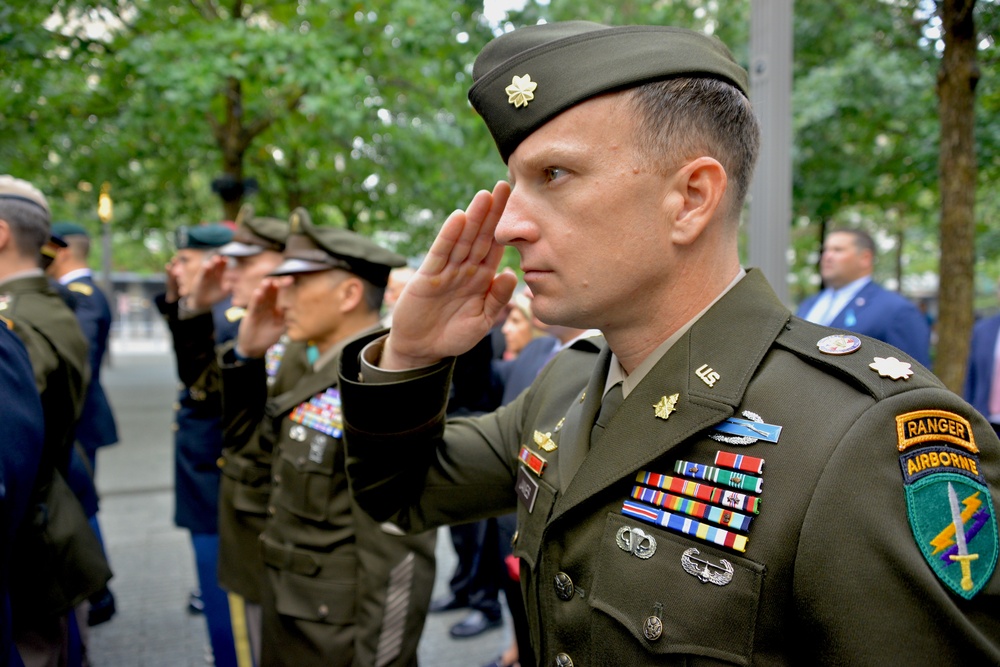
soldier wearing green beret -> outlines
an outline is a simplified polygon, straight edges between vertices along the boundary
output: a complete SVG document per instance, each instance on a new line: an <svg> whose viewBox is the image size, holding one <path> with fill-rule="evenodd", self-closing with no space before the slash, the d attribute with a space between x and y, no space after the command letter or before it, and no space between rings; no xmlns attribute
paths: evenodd
<svg viewBox="0 0 1000 667"><path fill-rule="evenodd" d="M224 399L259 417L258 447L270 455L271 483L266 522L260 538L260 552L271 585L264 587L261 666L290 665L416 665L416 651L434 579L434 532L402 537L394 526L382 527L357 507L348 488L337 375L339 353L348 342L377 328L382 300L391 268L404 265L404 258L359 235L342 228L313 226L306 211L297 208L290 218L291 230L282 262L256 291L246 312L232 358L262 375L264 354L285 332L292 343L307 346L308 366L275 382L266 396L257 390L261 382L233 381L224 365Z"/></svg>
<svg viewBox="0 0 1000 667"><path fill-rule="evenodd" d="M227 299L202 310L190 304L205 266L233 236L233 230L223 223L179 227L175 233L176 251L167 268L167 291L154 299L171 332L179 384L174 429L175 456L174 523L190 532L200 594L193 594L189 608L203 612L216 666L235 666L237 659L227 594L219 585L217 576L219 543L218 498L221 473L218 464L223 445L221 390L215 360L215 346L234 338L239 325L225 316L230 306Z"/></svg>
<svg viewBox="0 0 1000 667"><path fill-rule="evenodd" d="M515 545L535 656L539 665L877 664L1000 665L1000 578L995 574L1000 444L986 421L909 356L879 341L814 325L792 316L757 270L741 268L737 247L740 214L758 151L758 126L747 98L747 75L716 39L676 28L571 22L532 26L501 35L476 60L470 98L494 136L511 177L449 217L394 310L393 328L386 338L359 341L344 350L341 383L352 487L362 508L411 532L517 510ZM489 416L443 422L450 359L484 336L513 292L515 275L496 272L505 244L517 248L537 317L550 324L601 329L606 342L595 349L572 348L558 354L520 398Z"/></svg>
<svg viewBox="0 0 1000 667"><path fill-rule="evenodd" d="M50 237L50 208L42 192L25 181L4 174L0 179L0 313L26 346L44 411L44 442L37 474L34 482L27 516L14 540L11 589L15 642L27 664L48 664L71 646L68 615L75 606L104 587L111 575L99 544L79 504L66 483L76 424L82 410L89 377L87 342L71 310L53 290L39 265L40 250ZM17 447L22 443L4 442L4 446ZM85 549L86 562L81 557L80 545Z"/></svg>

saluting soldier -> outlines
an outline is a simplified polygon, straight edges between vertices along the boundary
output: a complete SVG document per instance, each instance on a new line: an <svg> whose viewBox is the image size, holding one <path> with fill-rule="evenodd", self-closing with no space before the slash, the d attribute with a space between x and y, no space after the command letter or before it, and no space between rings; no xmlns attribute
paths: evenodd
<svg viewBox="0 0 1000 667"><path fill-rule="evenodd" d="M289 340L306 344L309 366L288 380L289 388L272 386L265 404L256 389L261 383L232 383L224 376L226 400L244 404L263 417L259 428L260 448L272 451L270 500L260 545L270 584L264 589L262 665L415 665L416 651L434 579L434 533L403 537L388 532L355 505L347 481L336 361L345 343L378 326L381 303L390 269L404 264L404 259L364 237L341 228L312 226L306 211L297 208L290 220L291 228L282 263L256 291L242 323L233 356L236 362L256 363L286 330ZM245 397L238 394L242 387L251 390Z"/></svg>
<svg viewBox="0 0 1000 667"><path fill-rule="evenodd" d="M353 491L364 509L409 531L518 510L516 545L534 652L539 665L877 664L1000 665L1000 578L995 574L1000 444L986 421L909 356L877 340L827 329L792 316L757 270L741 268L737 251L740 214L757 153L759 129L747 97L748 76L717 39L677 28L568 22L525 27L495 38L476 59L470 98L492 133L511 176L449 218L397 304L387 339L357 341L344 351L341 385ZM491 327L516 285L513 273L495 274L505 244L517 247L537 317L546 323L602 330L606 343L593 350L572 347L556 356L527 391L492 415L443 423L450 358L468 348Z"/></svg>
<svg viewBox="0 0 1000 667"><path fill-rule="evenodd" d="M228 592L232 617L246 621L234 623L236 654L240 667L256 664L260 654L260 604L262 588L268 585L259 551L259 534L263 528L270 482L270 452L259 449L256 431L262 415L248 410L259 402L234 401L224 390L222 416L223 442L225 448L218 462L222 471L219 493L219 583ZM218 254L205 263L189 301L201 310L231 295L231 307L227 312L227 318L240 321L256 286L283 261L282 253L288 234L288 221L256 215L250 205L243 205L239 214L233 240L220 248ZM223 385L240 386L237 396L245 396L251 387L262 397L266 396L269 385L279 389L291 359L305 365L304 343L287 345L280 342L271 347L259 365L214 361L213 365ZM208 314L180 322L183 327L214 327ZM235 342L231 340L216 349L217 359L224 358Z"/></svg>
<svg viewBox="0 0 1000 667"><path fill-rule="evenodd" d="M214 347L235 337L239 322L226 316L230 306L227 299L208 309L212 322L206 327L185 326L184 320L195 318L202 313L184 303L195 288L196 281L204 263L221 247L232 239L232 229L222 223L180 227L176 233L176 252L167 268L167 292L156 297L155 302L171 332L180 385L175 417L175 524L190 531L198 576L200 597L216 666L236 666L236 659L228 599L218 583L218 498L220 474L217 462L223 446L221 422L221 394L217 372L213 372Z"/></svg>
<svg viewBox="0 0 1000 667"><path fill-rule="evenodd" d="M0 176L0 315L10 320L12 329L26 346L44 412L45 438L28 514L15 541L12 588L15 641L26 664L45 664L69 648L67 612L106 584L111 575L106 560L81 508L65 482L76 422L81 412L89 376L87 343L73 314L49 284L39 264L41 248L50 237L50 208L42 192L23 180L6 175ZM93 561L82 561L80 546Z"/></svg>

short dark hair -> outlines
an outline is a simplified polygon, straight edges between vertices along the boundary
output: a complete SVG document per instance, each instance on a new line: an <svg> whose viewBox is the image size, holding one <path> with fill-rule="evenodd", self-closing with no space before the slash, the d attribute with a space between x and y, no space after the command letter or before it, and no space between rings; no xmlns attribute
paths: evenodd
<svg viewBox="0 0 1000 667"><path fill-rule="evenodd" d="M856 247L860 251L866 250L870 252L874 255L876 254L876 247L872 236L867 232L863 230L855 228L836 228L827 232L827 237L833 234L846 234L852 236Z"/></svg>
<svg viewBox="0 0 1000 667"><path fill-rule="evenodd" d="M379 287L368 281L367 279L361 278L363 286L363 294L364 300L370 312L380 313L385 293L385 287Z"/></svg>
<svg viewBox="0 0 1000 667"><path fill-rule="evenodd" d="M86 261L89 256L91 245L90 239L87 236L76 234L63 237L74 258L81 261Z"/></svg>
<svg viewBox="0 0 1000 667"><path fill-rule="evenodd" d="M20 255L26 258L32 258L37 257L48 240L50 235L50 217L41 207L33 203L0 197L0 219L7 221L11 229L12 237Z"/></svg>
<svg viewBox="0 0 1000 667"><path fill-rule="evenodd" d="M637 113L639 150L654 164L665 170L674 169L678 158L692 158L706 153L721 163L729 178L731 197L731 213L737 220L748 191L759 152L760 128L748 99L737 87L721 79L678 77L641 85L626 91L627 99Z"/></svg>

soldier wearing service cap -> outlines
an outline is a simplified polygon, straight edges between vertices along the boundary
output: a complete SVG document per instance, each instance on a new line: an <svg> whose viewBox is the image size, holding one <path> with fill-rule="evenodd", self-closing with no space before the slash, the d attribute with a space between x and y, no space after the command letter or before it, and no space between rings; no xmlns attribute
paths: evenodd
<svg viewBox="0 0 1000 667"><path fill-rule="evenodd" d="M234 635L236 653L242 663L260 654L260 591L266 584L263 565L258 554L258 538L265 517L270 452L261 452L254 434L261 415L250 413L243 402L228 400L226 393L222 392L222 414L223 450L217 462L221 472L218 495L219 547L218 583L229 593L231 617L244 619L247 633ZM244 205L238 214L232 240L219 248L217 254L201 264L192 292L185 299L186 309L194 315L179 321L179 330L193 340L201 341L202 349L198 356L208 356L211 360L204 373L213 375L215 383L223 383L223 376L229 376L231 384L247 383L263 396L271 383L280 383L292 359L304 365L304 346L287 346L281 341L269 350L263 370L225 361L236 339L214 346L215 337L204 333L214 331L215 323L209 309L227 300L232 305L224 311L227 326L239 324L253 292L263 278L283 260L281 253L288 235L288 221L255 215L252 205Z"/></svg>
<svg viewBox="0 0 1000 667"><path fill-rule="evenodd" d="M247 310L231 359L263 374L263 355L285 332L292 343L306 345L308 365L276 382L265 397L255 390L261 383L231 382L227 369L223 371L225 403L241 404L259 416L258 446L271 454L271 483L266 519L259 546L270 584L264 590L261 665L413 665L434 578L434 532L404 537L392 526L382 527L357 507L348 487L337 375L338 357L345 344L378 326L382 298L391 268L404 265L404 258L353 232L338 227L313 225L306 210L296 209L290 218L291 230L283 255L285 259L256 291Z"/></svg>
<svg viewBox="0 0 1000 667"><path fill-rule="evenodd" d="M227 595L218 584L217 571L219 536L218 529L219 457L223 447L221 394L217 372L213 371L215 346L235 337L239 325L225 316L230 306L227 298L202 312L189 306L186 301L196 291L203 267L233 236L232 228L220 223L178 227L175 235L176 251L167 268L167 292L156 297L155 302L171 333L180 385L175 417L175 524L190 531L198 578L200 595L192 594L191 607L203 611L216 666L237 664Z"/></svg>
<svg viewBox="0 0 1000 667"><path fill-rule="evenodd" d="M759 129L747 97L748 76L717 39L677 28L569 22L524 27L494 39L476 59L470 98L492 133L511 177L448 218L423 263L396 305L388 337L366 337L344 349L341 385L352 488L363 509L410 532L517 510L515 544L535 657L539 665L1000 664L1000 577L996 573L1000 443L986 421L911 357L880 341L818 326L792 316L758 270L741 268L738 252L739 219L757 155ZM555 356L527 391L492 415L443 422L450 359L477 342L494 323L517 284L512 272L496 273L505 244L517 248L537 317L548 324L602 330L598 346L575 345Z"/></svg>

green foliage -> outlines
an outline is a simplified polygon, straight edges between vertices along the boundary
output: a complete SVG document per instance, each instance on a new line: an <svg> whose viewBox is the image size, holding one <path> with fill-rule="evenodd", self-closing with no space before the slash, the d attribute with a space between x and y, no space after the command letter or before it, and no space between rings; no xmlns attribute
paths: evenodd
<svg viewBox="0 0 1000 667"><path fill-rule="evenodd" d="M224 216L210 183L227 169L218 136L248 139L240 157L243 174L259 183L251 200L260 213L285 216L296 206L307 206L316 221L333 223L334 210L344 211L348 227L374 234L403 252L420 255L447 214L506 174L487 131L466 100L474 57L495 32L545 20L587 19L612 24L643 23L679 25L718 35L747 64L751 0L529 1L501 26L488 26L475 0L258 0L27 0L0 6L0 169L35 181L49 194L57 217L97 225L96 206L101 184L108 181L115 201L114 267L155 272L170 252L163 230ZM821 225L863 225L885 243L878 277L915 285L936 272L938 245L937 102L934 89L941 52L931 5L919 0L798 0L795 4L794 117L793 296L800 298L813 289ZM976 17L982 38L976 112L980 181L977 206L980 289L991 293L1000 272L999 194L992 185L1000 175L1000 90L995 35L1000 34L997 0L978 0ZM234 99L240 102L233 127L226 126Z"/></svg>

